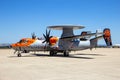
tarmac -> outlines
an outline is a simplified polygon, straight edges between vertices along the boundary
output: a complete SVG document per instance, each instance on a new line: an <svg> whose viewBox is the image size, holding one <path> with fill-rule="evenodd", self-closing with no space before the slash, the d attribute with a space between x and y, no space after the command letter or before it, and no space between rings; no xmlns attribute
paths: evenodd
<svg viewBox="0 0 120 80"><path fill-rule="evenodd" d="M120 80L120 48L96 48L98 49L93 49L91 52L89 49L87 50L72 52L71 52L69 57L62 57L64 56L60 53L56 56L51 57L48 52L39 52L27 54L22 54L22 57L17 57L16 54L12 54L14 53L14 50L10 49L0 49L0 80Z"/></svg>

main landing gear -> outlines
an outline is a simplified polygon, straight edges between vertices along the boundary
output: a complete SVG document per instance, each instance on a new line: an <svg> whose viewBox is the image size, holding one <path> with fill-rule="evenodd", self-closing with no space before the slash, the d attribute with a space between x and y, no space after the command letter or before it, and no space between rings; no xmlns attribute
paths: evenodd
<svg viewBox="0 0 120 80"><path fill-rule="evenodd" d="M69 55L69 51L65 51L63 52L65 57L68 57Z"/></svg>
<svg viewBox="0 0 120 80"><path fill-rule="evenodd" d="M64 57L68 57L69 55L69 51L65 50L67 51L60 51L63 52ZM57 54L57 51L50 51L49 55L50 53L50 56L53 56Z"/></svg>
<svg viewBox="0 0 120 80"><path fill-rule="evenodd" d="M57 51L50 51L50 56L53 56L57 54Z"/></svg>

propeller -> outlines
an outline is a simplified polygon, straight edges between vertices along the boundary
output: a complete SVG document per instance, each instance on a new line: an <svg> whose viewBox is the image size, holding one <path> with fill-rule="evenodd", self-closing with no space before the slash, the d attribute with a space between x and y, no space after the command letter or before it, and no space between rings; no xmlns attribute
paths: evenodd
<svg viewBox="0 0 120 80"><path fill-rule="evenodd" d="M46 28L46 34L43 34L43 35L45 39L42 43L46 43L44 42L49 43L50 46L50 38L53 36L50 36L50 29L48 32Z"/></svg>
<svg viewBox="0 0 120 80"><path fill-rule="evenodd" d="M35 33L30 34L32 35L32 39L36 39L36 37Z"/></svg>

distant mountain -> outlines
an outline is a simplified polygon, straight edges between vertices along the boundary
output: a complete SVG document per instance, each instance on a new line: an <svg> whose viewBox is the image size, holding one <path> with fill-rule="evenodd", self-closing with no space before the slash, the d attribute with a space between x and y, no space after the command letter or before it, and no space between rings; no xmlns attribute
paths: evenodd
<svg viewBox="0 0 120 80"><path fill-rule="evenodd" d="M8 43L2 43L1 45L0 43L0 48L10 48L10 44Z"/></svg>

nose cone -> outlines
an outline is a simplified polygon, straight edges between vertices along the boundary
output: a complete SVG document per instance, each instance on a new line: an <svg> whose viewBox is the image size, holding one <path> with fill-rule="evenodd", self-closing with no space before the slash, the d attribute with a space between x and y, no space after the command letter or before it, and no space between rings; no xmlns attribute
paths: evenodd
<svg viewBox="0 0 120 80"><path fill-rule="evenodd" d="M15 44L11 44L12 49L13 48L18 46L17 43L13 43Z"/></svg>

